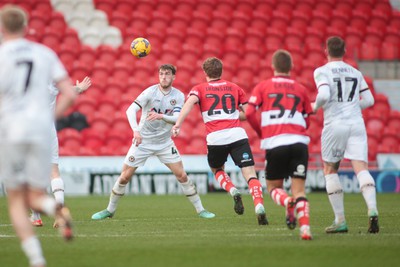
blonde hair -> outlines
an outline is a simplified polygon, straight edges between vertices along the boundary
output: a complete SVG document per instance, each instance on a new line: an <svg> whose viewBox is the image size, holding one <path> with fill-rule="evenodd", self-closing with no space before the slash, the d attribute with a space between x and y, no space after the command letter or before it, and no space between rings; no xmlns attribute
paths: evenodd
<svg viewBox="0 0 400 267"><path fill-rule="evenodd" d="M7 32L13 34L19 33L23 33L25 29L27 26L28 20L28 16L26 12L21 8L15 5L5 5L0 11L0 24L3 29Z"/></svg>

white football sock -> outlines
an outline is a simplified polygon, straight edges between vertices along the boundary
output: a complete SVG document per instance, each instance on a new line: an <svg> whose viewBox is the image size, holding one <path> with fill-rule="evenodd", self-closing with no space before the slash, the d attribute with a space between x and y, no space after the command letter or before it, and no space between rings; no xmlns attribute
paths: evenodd
<svg viewBox="0 0 400 267"><path fill-rule="evenodd" d="M360 191L361 191L367 205L368 209L368 215L375 214L373 215L378 215L376 198L376 194L375 183L373 178L367 170L362 170L364 171L359 172L357 176L360 186Z"/></svg>
<svg viewBox="0 0 400 267"><path fill-rule="evenodd" d="M36 236L32 236L21 242L21 245L22 249L27 257L31 266L45 265L46 263L43 254L40 242Z"/></svg>
<svg viewBox="0 0 400 267"><path fill-rule="evenodd" d="M116 183L115 183L111 193L109 203L107 209L109 212L114 213L117 207L119 199L125 194L125 191L126 185L122 184L119 183L119 180L117 180Z"/></svg>
<svg viewBox="0 0 400 267"><path fill-rule="evenodd" d="M201 200L194 185L192 181L188 178L188 181L184 182L185 183L180 183L182 188L183 192L195 208L197 213L198 213L205 209L204 208L202 204Z"/></svg>
<svg viewBox="0 0 400 267"><path fill-rule="evenodd" d="M55 198L56 202L60 204L64 205L64 184L63 180L59 177L51 180L51 188Z"/></svg>
<svg viewBox="0 0 400 267"><path fill-rule="evenodd" d="M33 210L31 210L32 214L31 213L31 217L33 220L37 220L41 219L41 217L40 213Z"/></svg>
<svg viewBox="0 0 400 267"><path fill-rule="evenodd" d="M328 194L328 197L334 212L335 216L335 223L338 224L344 221L345 221L344 208L344 196L342 187L339 178L338 174L329 174L325 176L326 184L326 190Z"/></svg>
<svg viewBox="0 0 400 267"><path fill-rule="evenodd" d="M45 196L40 199L40 203L39 204L41 208L40 208L43 213L51 217L55 217L56 207L56 203L54 198L49 196Z"/></svg>

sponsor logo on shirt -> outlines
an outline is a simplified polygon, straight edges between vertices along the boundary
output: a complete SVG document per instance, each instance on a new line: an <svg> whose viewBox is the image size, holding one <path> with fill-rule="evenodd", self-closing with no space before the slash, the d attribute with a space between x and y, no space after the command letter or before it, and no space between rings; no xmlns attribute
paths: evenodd
<svg viewBox="0 0 400 267"><path fill-rule="evenodd" d="M129 162L134 162L135 160L134 156L131 156L128 158Z"/></svg>
<svg viewBox="0 0 400 267"><path fill-rule="evenodd" d="M171 99L173 100L170 100L170 104L173 106L176 105L177 101L175 99Z"/></svg>

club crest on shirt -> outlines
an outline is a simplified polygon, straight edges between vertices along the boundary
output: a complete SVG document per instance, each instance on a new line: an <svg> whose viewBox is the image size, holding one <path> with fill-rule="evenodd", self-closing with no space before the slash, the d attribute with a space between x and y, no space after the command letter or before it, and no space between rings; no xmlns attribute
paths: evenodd
<svg viewBox="0 0 400 267"><path fill-rule="evenodd" d="M128 158L129 162L134 162L135 160L134 156L131 156Z"/></svg>
<svg viewBox="0 0 400 267"><path fill-rule="evenodd" d="M171 99L173 100L170 100L170 104L173 106L176 105L177 101L175 99Z"/></svg>

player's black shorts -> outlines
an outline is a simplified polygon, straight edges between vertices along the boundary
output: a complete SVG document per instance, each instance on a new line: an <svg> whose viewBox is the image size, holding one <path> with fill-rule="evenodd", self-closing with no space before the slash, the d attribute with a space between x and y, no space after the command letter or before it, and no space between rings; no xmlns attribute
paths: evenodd
<svg viewBox="0 0 400 267"><path fill-rule="evenodd" d="M227 160L228 155L232 155L231 156L235 164L241 168L249 166L254 166L254 161L251 149L249 144L248 139L243 139L233 143L225 145L211 145L207 146L208 148L208 153L207 157L209 166L213 168L219 168L223 166Z"/></svg>
<svg viewBox="0 0 400 267"><path fill-rule="evenodd" d="M308 146L302 143L291 144L293 145L280 146L266 151L266 157L267 162L266 167L266 180L272 180L285 179L291 177L306 179L307 168L308 166Z"/></svg>

